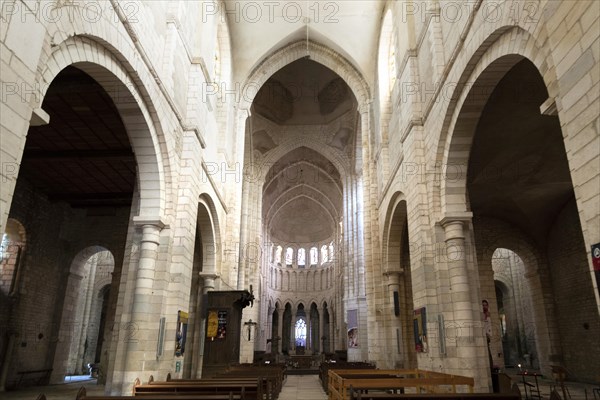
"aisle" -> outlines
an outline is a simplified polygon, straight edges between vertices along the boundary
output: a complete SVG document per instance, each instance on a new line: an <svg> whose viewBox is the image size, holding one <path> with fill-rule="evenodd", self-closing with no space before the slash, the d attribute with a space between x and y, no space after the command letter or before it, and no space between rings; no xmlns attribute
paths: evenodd
<svg viewBox="0 0 600 400"><path fill-rule="evenodd" d="M319 379L317 375L288 375L279 397L279 400L326 400L327 396L322 389Z"/></svg>

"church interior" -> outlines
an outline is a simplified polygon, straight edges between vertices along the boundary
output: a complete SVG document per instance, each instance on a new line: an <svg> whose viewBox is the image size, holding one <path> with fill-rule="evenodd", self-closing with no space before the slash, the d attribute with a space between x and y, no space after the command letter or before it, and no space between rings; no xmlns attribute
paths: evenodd
<svg viewBox="0 0 600 400"><path fill-rule="evenodd" d="M37 385L58 384L73 376L93 376L104 395L130 395L136 379L203 379L236 364L285 365L288 371L318 369L322 363L365 363L381 370L421 370L470 378L475 392L490 393L496 388L494 373L530 371L549 378L564 370L568 381L600 385L600 6L594 1L524 0L520 1L376 0L302 1L180 0L0 0L1 111L0 268L0 391L8 393Z"/></svg>

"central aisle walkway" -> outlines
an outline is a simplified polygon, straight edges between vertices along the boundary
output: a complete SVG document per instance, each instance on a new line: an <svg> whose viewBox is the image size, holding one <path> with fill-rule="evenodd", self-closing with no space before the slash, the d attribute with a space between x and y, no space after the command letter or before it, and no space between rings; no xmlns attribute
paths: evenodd
<svg viewBox="0 0 600 400"><path fill-rule="evenodd" d="M285 383L279 396L279 400L326 400L327 396L321 386L320 381L317 375L288 375Z"/></svg>

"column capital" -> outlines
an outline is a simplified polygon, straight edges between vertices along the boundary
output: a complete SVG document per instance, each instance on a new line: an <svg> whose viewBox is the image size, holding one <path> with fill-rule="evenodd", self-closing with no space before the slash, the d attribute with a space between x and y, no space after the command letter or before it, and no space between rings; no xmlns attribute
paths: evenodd
<svg viewBox="0 0 600 400"><path fill-rule="evenodd" d="M162 216L145 216L140 215L140 216L133 216L133 222L135 226L141 226L139 227L148 226L154 226L161 230L166 227L168 227L168 223L166 221L166 217Z"/></svg>
<svg viewBox="0 0 600 400"><path fill-rule="evenodd" d="M464 227L466 222L470 222L473 216L472 212L463 212L459 213L450 213L445 215L439 223L443 227L445 231L446 241L454 239L464 239Z"/></svg>
<svg viewBox="0 0 600 400"><path fill-rule="evenodd" d="M403 268L402 268L398 270L389 270L384 272L383 275L387 277L388 279L388 286L395 286L399 285L399 279L404 273L405 272Z"/></svg>
<svg viewBox="0 0 600 400"><path fill-rule="evenodd" d="M440 225L445 228L449 224L461 222L462 223L471 221L473 217L473 212L463 212L446 213L443 218L439 221Z"/></svg>

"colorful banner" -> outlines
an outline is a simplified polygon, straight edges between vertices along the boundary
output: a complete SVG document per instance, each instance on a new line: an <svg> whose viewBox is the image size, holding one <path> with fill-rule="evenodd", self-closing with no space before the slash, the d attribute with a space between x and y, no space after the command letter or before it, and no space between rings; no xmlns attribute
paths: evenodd
<svg viewBox="0 0 600 400"><path fill-rule="evenodd" d="M426 308L422 307L414 310L413 315L413 324L415 344L415 348L417 352L428 352L427 336L426 315Z"/></svg>
<svg viewBox="0 0 600 400"><path fill-rule="evenodd" d="M211 339L212 341L217 336L218 328L218 320L217 311L209 311L208 313L207 324L207 338Z"/></svg>
<svg viewBox="0 0 600 400"><path fill-rule="evenodd" d="M184 312L180 310L178 313L176 334L175 356L181 356L184 354L187 331L188 319L188 313Z"/></svg>
<svg viewBox="0 0 600 400"><path fill-rule="evenodd" d="M226 337L227 323L227 311L218 311L218 322L217 335L217 339L225 339Z"/></svg>

